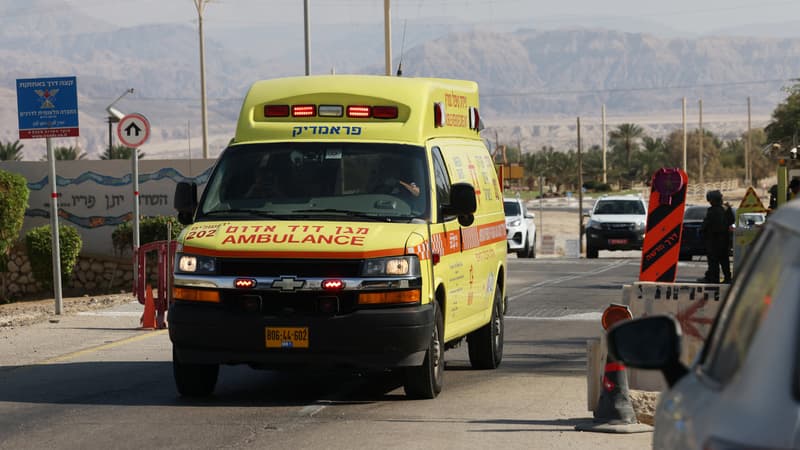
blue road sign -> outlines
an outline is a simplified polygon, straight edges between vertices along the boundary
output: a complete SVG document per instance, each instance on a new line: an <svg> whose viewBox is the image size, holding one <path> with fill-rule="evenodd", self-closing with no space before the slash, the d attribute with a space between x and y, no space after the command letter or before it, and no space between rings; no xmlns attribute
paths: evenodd
<svg viewBox="0 0 800 450"><path fill-rule="evenodd" d="M19 139L57 137L68 137L79 136L77 88L76 77L39 78L33 79L16 79L19 131Z"/></svg>

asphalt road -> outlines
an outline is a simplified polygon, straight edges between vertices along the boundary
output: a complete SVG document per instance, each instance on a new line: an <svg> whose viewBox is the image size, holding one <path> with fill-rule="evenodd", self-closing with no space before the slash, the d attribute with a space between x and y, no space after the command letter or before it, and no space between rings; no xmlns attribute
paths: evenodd
<svg viewBox="0 0 800 450"><path fill-rule="evenodd" d="M506 319L505 357L500 368L492 371L471 370L465 346L446 352L445 388L437 399L424 401L406 400L398 377L390 373L359 374L325 371L284 373L252 370L247 367L223 367L215 396L201 401L178 398L172 381L170 344L165 331L137 331L140 304L131 304L105 311L64 317L57 323L46 323L0 331L0 449L81 448L449 448L636 449L649 447L650 434L614 435L574 432L574 425L592 417L586 409L586 340L600 334L599 315L605 306L620 299L622 285L633 281L638 273L639 259L609 258L603 254L596 260L537 259L524 261L509 257L509 309ZM703 274L705 262L680 264L679 279L689 281Z"/></svg>

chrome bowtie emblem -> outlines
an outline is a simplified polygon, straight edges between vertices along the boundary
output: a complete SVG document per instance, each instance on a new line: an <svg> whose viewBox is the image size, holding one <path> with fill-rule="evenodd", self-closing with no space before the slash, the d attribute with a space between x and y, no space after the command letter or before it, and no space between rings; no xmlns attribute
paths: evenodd
<svg viewBox="0 0 800 450"><path fill-rule="evenodd" d="M306 282L303 280L298 280L292 276L283 276L279 279L272 282L271 288L278 288L282 291L293 291L302 288Z"/></svg>

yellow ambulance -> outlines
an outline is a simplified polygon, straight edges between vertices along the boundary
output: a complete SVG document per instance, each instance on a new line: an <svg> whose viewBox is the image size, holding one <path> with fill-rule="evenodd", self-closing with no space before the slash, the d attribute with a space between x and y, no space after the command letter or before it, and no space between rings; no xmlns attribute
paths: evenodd
<svg viewBox="0 0 800 450"><path fill-rule="evenodd" d="M220 156L205 189L198 200L196 184L179 183L174 200L180 221L187 225L179 238L174 268L173 299L168 315L175 381L181 396L204 396L214 392L220 364L241 364L270 369L322 366L401 370L407 396L433 399L442 389L445 350L466 340L472 367L491 370L500 364L503 351L506 266L506 235L502 194L491 157L480 137L479 92L475 82L441 79L330 75L267 80L253 83L244 101L234 138Z"/></svg>

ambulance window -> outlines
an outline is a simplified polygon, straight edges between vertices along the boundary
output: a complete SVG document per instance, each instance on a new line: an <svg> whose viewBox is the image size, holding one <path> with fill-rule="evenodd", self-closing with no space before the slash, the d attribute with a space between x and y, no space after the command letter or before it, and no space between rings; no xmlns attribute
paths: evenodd
<svg viewBox="0 0 800 450"><path fill-rule="evenodd" d="M449 203L450 195L450 179L448 175L444 161L439 148L435 146L432 151L436 187L437 203L440 206Z"/></svg>

